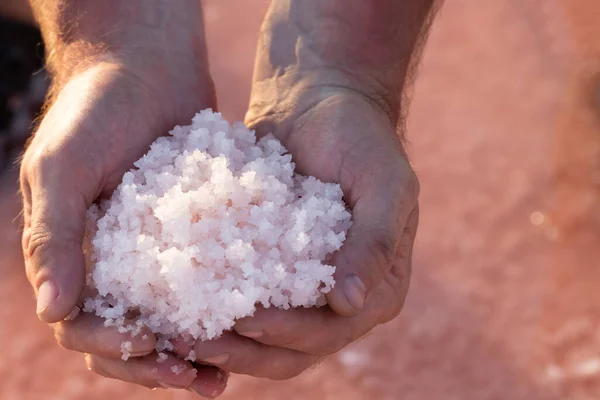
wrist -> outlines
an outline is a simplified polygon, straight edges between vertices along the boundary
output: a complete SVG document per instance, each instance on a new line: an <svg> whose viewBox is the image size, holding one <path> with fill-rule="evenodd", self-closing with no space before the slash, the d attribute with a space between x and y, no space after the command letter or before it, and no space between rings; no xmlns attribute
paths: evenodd
<svg viewBox="0 0 600 400"><path fill-rule="evenodd" d="M418 59L426 34L428 26L434 13L436 0L399 1L395 0L365 1L361 0L279 0L272 1L261 30L253 84L253 92L248 120L261 113L260 109L275 113L281 112L288 113L290 104L285 106L274 103L289 99L302 100L303 94L308 93L309 101L296 101L295 105L306 103L303 107L310 107L312 102L319 102L325 97L342 93L360 97L373 105L387 116L391 123L396 124L400 117L402 93L412 67ZM267 91L266 97L261 91Z"/></svg>
<svg viewBox="0 0 600 400"><path fill-rule="evenodd" d="M247 125L253 127L261 127L261 131L269 131L285 142L291 129L290 125L302 119L323 104L331 101L337 103L341 99L344 104L348 101L354 103L358 102L369 106L377 113L381 115L382 122L386 121L393 130L398 125L400 105L400 93L396 93L383 86L374 78L366 76L357 77L353 74L334 68L322 68L316 69L289 68L282 74L275 73L258 80L255 74L249 106L245 119Z"/></svg>
<svg viewBox="0 0 600 400"><path fill-rule="evenodd" d="M377 3L357 1L350 5L343 1L334 0L326 4L317 0L296 1L292 0L272 1L261 30L253 84L253 93L269 93L269 99L263 99L264 95L253 96L261 99L262 103L278 104L283 98L294 98L296 104L303 104L300 98L305 94L316 103L328 96L342 92L362 97L377 107L395 124L398 120L403 86L412 48L404 47L398 34L391 34L378 26L384 26L382 17L393 8L387 0ZM254 103L251 107L265 108ZM376 25L370 19L382 22Z"/></svg>
<svg viewBox="0 0 600 400"><path fill-rule="evenodd" d="M53 93L57 93L74 77L92 68L96 69L105 67L128 75L136 79L156 96L156 101L175 110L186 109L189 115L191 104L204 105L214 103L214 87L210 77L200 0L183 0L176 2L165 0L150 1L142 0L104 0L100 2L96 0L69 1L65 0L30 0L36 17L40 24L47 50L47 66L53 77Z"/></svg>

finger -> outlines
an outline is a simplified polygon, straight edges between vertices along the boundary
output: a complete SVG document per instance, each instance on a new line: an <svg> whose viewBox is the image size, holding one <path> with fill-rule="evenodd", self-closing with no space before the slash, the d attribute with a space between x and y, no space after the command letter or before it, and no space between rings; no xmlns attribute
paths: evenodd
<svg viewBox="0 0 600 400"><path fill-rule="evenodd" d="M264 308L257 309L253 317L244 318L237 321L234 329L239 335L250 338L265 345L285 348L317 356L323 356L334 353L361 336L360 328L364 327L365 332L376 324L368 313L362 313L354 317L344 317L337 314L327 307L320 308L297 308L285 310L273 308L264 309Z"/></svg>
<svg viewBox="0 0 600 400"><path fill-rule="evenodd" d="M197 372L190 363L179 359L174 356L170 355L159 364L156 353L144 357L131 359L126 361L87 354L85 358L88 369L89 369L105 377L119 380L144 386L150 388L158 387L184 389L189 388L197 377ZM213 384L217 382L217 377L215 373L212 380L206 379L207 384Z"/></svg>
<svg viewBox="0 0 600 400"><path fill-rule="evenodd" d="M202 362L217 366L229 372L273 379L277 380L286 379L299 375L303 371L318 361L318 357L288 349L268 346L247 338L238 335L232 332L227 332L217 339L209 341L197 341L194 347L197 362ZM187 356L186 352L180 356Z"/></svg>
<svg viewBox="0 0 600 400"><path fill-rule="evenodd" d="M47 161L31 162L22 168L34 168L36 173L26 172L24 193L25 199L26 222L23 235L23 248L28 277L37 294L37 313L42 320L50 323L60 321L70 313L77 303L84 285L85 275L85 267L82 249L82 242L84 234L84 224L87 207L84 199L74 187L58 173L53 162Z"/></svg>
<svg viewBox="0 0 600 400"><path fill-rule="evenodd" d="M360 193L367 193L355 201L352 208L353 216L353 224L348 233L348 237L339 251L334 254L331 263L336 266L335 279L336 284L326 296L329 306L340 315L349 316L356 315L364 308L367 297L379 284L382 278L390 269L400 237L410 212L416 204L418 185L416 178L410 170L405 173L393 173L386 180L372 179L355 190Z"/></svg>
<svg viewBox="0 0 600 400"><path fill-rule="evenodd" d="M56 339L61 346L67 349L100 356L106 358L120 359L125 348L130 357L139 357L153 353L156 345L156 339L153 333L146 327L141 327L135 335L130 332L121 333L116 326L104 326L104 319L88 313L80 313L75 319L51 324ZM136 329L135 325L129 326Z"/></svg>
<svg viewBox="0 0 600 400"><path fill-rule="evenodd" d="M196 366L197 372L197 376L188 389L202 396L210 398L215 398L221 395L227 387L227 384L229 373L217 367L207 366Z"/></svg>
<svg viewBox="0 0 600 400"><path fill-rule="evenodd" d="M325 355L334 353L362 336L379 324L387 322L396 316L402 309L408 288L411 273L412 251L418 223L418 206L416 206L409 216L407 223L397 247L391 270L369 298L363 312L353 317L340 316L328 307L316 308L299 308L287 310L258 308L253 316L236 321L234 329L239 335L251 338L263 344L287 348L315 355Z"/></svg>
<svg viewBox="0 0 600 400"><path fill-rule="evenodd" d="M237 321L234 327L235 332L242 336L250 338L265 345L289 349L315 356L324 356L335 353L364 335L378 325L391 319L392 315L397 315L401 308L404 301L405 292L382 282L369 298L362 312L355 316L349 317L341 316L328 307L314 308L298 308L286 310L272 308L266 309L257 309L253 317L244 318Z"/></svg>
<svg viewBox="0 0 600 400"><path fill-rule="evenodd" d="M409 215L398 245L396 251L396 255L390 271L391 278L396 280L395 284L393 285L395 290L404 289L403 291L406 292L409 284L412 271L412 260L413 250L418 228L419 216L419 206L418 202Z"/></svg>
<svg viewBox="0 0 600 400"><path fill-rule="evenodd" d="M412 271L412 259L414 244L416 238L419 216L419 206L417 204L410 213L405 227L396 251L396 256L394 260L390 271L385 277L379 290L375 293L374 297L380 297L380 302L386 299L395 299L395 301L391 301L392 307L386 309L387 314L383 312L380 323L385 323L396 317L403 308L409 288Z"/></svg>
<svg viewBox="0 0 600 400"><path fill-rule="evenodd" d="M352 317L341 316L327 307L317 308L300 308L285 310L272 308L266 309L258 309L252 317L244 318L237 321L234 329L239 335L251 338L256 341L265 345L289 349L319 357L335 353L367 333L383 321L384 316L391 314L395 308L395 294L378 289L368 301L362 313Z"/></svg>

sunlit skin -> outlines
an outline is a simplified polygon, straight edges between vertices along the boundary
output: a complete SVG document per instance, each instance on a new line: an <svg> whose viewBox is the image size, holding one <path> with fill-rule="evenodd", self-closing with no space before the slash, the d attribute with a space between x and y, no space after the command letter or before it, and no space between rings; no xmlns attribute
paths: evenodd
<svg viewBox="0 0 600 400"><path fill-rule="evenodd" d="M418 222L418 181L407 160L398 131L402 91L433 13L433 1L396 1L366 2L330 1L325 5L316 1L274 1L265 19L258 48L253 86L246 123L260 134L273 132L291 152L300 172L341 184L354 221L347 241L331 262L337 266L335 287L327 297L329 306L320 309L258 310L255 316L238 321L233 331L216 340L191 344L178 341L176 353L186 357L193 345L199 358L230 372L275 379L291 378L400 313L409 284L412 249ZM51 325L60 345L85 354L89 367L100 374L149 387L188 388L211 398L224 391L227 376L218 368L197 366L199 378L186 374L176 375L156 362L153 335L146 331L132 340L132 358L122 362L119 344L125 337L95 317L84 314L69 322L62 321L81 300L84 277L84 259L81 249L86 209L100 197L109 195L133 162L145 152L152 141L178 123L186 123L195 111L216 106L206 55L200 5L197 1L110 1L112 7L92 1L36 0L30 3L51 53L47 61L55 79L47 111L22 161L21 176L24 210L23 246L28 277L38 297L38 317ZM170 354L168 363L193 366Z"/></svg>

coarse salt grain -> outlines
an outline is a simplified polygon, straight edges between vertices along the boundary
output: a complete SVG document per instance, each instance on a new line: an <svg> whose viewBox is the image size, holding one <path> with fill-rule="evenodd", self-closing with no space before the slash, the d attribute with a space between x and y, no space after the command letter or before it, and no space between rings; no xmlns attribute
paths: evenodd
<svg viewBox="0 0 600 400"><path fill-rule="evenodd" d="M64 319L66 321L74 320L79 314L81 311L81 309L80 308L76 306L71 311Z"/></svg>
<svg viewBox="0 0 600 400"><path fill-rule="evenodd" d="M122 354L121 359L126 362L129 358L131 354L132 348L132 343L128 341L124 341L126 342L122 342L120 347L121 353Z"/></svg>
<svg viewBox="0 0 600 400"><path fill-rule="evenodd" d="M229 125L219 114L206 109L193 118L192 125L174 128L167 137L161 137L152 144L148 153L135 163L135 168L126 173L111 198L88 210L87 231L89 242L88 284L97 294L85 300L84 311L106 318L106 325L113 325L135 334L145 325L158 336L157 351L174 350L168 339L178 337L206 340L215 338L232 327L236 319L252 315L257 304L282 308L323 305L325 295L332 287L335 268L323 261L342 246L351 223L339 185L296 174L291 156L278 140L269 135L257 141L254 133L240 123ZM125 318L133 316L137 324L125 327Z"/></svg>
<svg viewBox="0 0 600 400"><path fill-rule="evenodd" d="M158 363L162 363L167 360L168 356L166 353L160 352L158 354L157 361Z"/></svg>
<svg viewBox="0 0 600 400"><path fill-rule="evenodd" d="M187 361L195 362L196 360L196 354L194 350L192 348L189 353L187 357L184 359Z"/></svg>
<svg viewBox="0 0 600 400"><path fill-rule="evenodd" d="M180 375L186 368L180 365L174 365L169 369L176 375Z"/></svg>

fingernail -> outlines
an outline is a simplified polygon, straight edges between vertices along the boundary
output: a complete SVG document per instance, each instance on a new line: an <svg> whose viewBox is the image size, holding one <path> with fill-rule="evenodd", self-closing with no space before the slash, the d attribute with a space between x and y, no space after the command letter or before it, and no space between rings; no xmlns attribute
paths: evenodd
<svg viewBox="0 0 600 400"><path fill-rule="evenodd" d="M225 371L219 371L215 374L220 384L215 388L215 387L208 393L209 388L205 384L204 382L194 381L188 390L193 392L201 396L211 398L215 398L223 393L227 386L228 376L229 378L229 373Z"/></svg>
<svg viewBox="0 0 600 400"><path fill-rule="evenodd" d="M147 350L145 351L130 352L128 357L133 358L145 356L152 353L152 350Z"/></svg>
<svg viewBox="0 0 600 400"><path fill-rule="evenodd" d="M224 389L223 390L219 389L215 389L210 393L206 392L206 390L204 389L197 388L192 385L188 390L197 394L200 396L211 399L213 399L220 395Z"/></svg>
<svg viewBox="0 0 600 400"><path fill-rule="evenodd" d="M366 288L362 280L356 275L350 275L345 278L344 287L344 292L346 296L348 301L355 309L360 310L364 307L366 296Z"/></svg>
<svg viewBox="0 0 600 400"><path fill-rule="evenodd" d="M175 385L163 382L158 382L158 383L162 388L169 389L186 389L186 387L185 386Z"/></svg>
<svg viewBox="0 0 600 400"><path fill-rule="evenodd" d="M250 331L248 332L238 332L239 335L249 338L255 339L260 337L263 336L263 332L261 331Z"/></svg>
<svg viewBox="0 0 600 400"><path fill-rule="evenodd" d="M37 296L37 306L36 313L39 314L46 310L58 296L58 290L55 284L51 281L45 281L39 286Z"/></svg>
<svg viewBox="0 0 600 400"><path fill-rule="evenodd" d="M215 365L220 365L226 363L229 359L230 358L229 354L225 353L219 355L207 358L203 358L203 361Z"/></svg>

